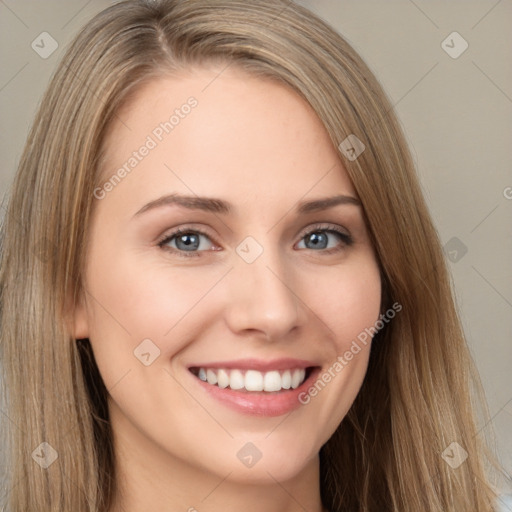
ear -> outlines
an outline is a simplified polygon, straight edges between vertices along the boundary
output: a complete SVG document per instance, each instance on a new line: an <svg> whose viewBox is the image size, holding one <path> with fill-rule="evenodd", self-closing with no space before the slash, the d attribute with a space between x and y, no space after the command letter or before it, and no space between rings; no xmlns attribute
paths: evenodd
<svg viewBox="0 0 512 512"><path fill-rule="evenodd" d="M83 293L81 293L75 305L72 301L67 302L69 303L68 312L68 328L73 338L77 340L89 338L89 322L87 309Z"/></svg>

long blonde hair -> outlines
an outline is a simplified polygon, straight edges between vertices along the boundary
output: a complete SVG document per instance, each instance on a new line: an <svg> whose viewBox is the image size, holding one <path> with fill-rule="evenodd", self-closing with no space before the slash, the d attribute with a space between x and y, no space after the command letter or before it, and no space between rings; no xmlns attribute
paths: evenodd
<svg viewBox="0 0 512 512"><path fill-rule="evenodd" d="M81 279L95 187L100 183L99 165L105 133L121 107L147 80L212 61L238 66L251 74L282 82L306 99L316 112L336 148L351 134L363 142L365 149L355 160L340 149L340 155L363 205L383 277L383 310L398 301L403 310L374 337L366 379L349 413L320 452L322 501L330 511L379 512L490 512L495 494L484 471L484 446L477 433L472 402L472 385L478 382L458 318L442 250L417 181L414 164L390 102L364 61L338 33L303 7L285 0L167 0L143 1L127 0L107 8L88 23L70 45L46 91L26 144L12 190L3 230L1 272L1 351L9 426L10 472L8 511L19 512L46 510L72 512L108 511L116 488L112 439L106 402L107 391L97 370L88 340L73 340L69 326L72 307L86 292ZM43 470L30 455L45 441L58 453L58 460ZM454 470L441 455L455 441L469 454L467 460Z"/></svg>

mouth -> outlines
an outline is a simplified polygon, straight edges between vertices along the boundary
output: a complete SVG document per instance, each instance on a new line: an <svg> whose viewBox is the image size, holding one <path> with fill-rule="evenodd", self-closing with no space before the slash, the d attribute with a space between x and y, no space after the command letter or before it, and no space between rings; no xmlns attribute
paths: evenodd
<svg viewBox="0 0 512 512"><path fill-rule="evenodd" d="M228 368L190 367L189 370L196 378L209 385L222 389L227 389L240 392L269 394L280 393L290 390L295 390L301 386L310 376L317 367L309 366L266 371L261 371L253 369Z"/></svg>
<svg viewBox="0 0 512 512"><path fill-rule="evenodd" d="M312 384L320 373L322 367L310 360L291 358L284 358L269 360L248 358L236 360L198 363L187 367L190 377L199 391L206 398L227 407L236 412L242 414L263 417L273 417L287 414L303 406L300 397Z"/></svg>

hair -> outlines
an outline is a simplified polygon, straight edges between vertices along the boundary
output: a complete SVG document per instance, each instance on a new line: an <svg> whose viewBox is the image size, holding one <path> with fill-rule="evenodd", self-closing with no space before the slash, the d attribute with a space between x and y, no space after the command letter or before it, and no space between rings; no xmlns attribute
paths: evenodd
<svg viewBox="0 0 512 512"><path fill-rule="evenodd" d="M321 495L324 506L333 512L397 512L401 511L484 512L494 510L496 490L489 480L487 462L494 460L476 427L476 391L483 391L464 338L442 249L419 186L414 163L391 103L367 65L342 36L307 9L285 0L168 0L144 1L126 0L105 9L88 22L67 49L42 100L20 160L3 226L0 276L1 334L0 346L9 428L8 437L10 474L7 507L12 512L43 511L108 512L117 488L106 392L88 340L73 340L70 324L73 308L87 293L82 279L95 189L101 181L100 165L105 135L122 108L146 82L210 63L232 65L254 76L283 83L310 103L336 147L353 133L366 147L357 159L348 159L340 148L339 154L363 205L365 217L381 270L383 311L396 301L403 309L373 338L367 374L351 409L320 451ZM31 453L44 441L58 452L58 460L44 471L32 460ZM451 442L458 442L468 453L468 459L455 470L440 456Z"/></svg>

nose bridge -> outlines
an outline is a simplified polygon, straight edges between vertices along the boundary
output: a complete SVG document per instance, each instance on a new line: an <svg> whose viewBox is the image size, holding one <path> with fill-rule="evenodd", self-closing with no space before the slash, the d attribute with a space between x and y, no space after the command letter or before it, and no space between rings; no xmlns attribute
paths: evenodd
<svg viewBox="0 0 512 512"><path fill-rule="evenodd" d="M298 325L299 301L293 290L293 284L290 269L286 264L284 257L277 244L269 242L271 237L267 236L262 244L249 236L238 246L234 255L234 269L230 277L230 288L228 314L228 321L233 330L238 331L249 329L262 331L271 339L279 338Z"/></svg>

